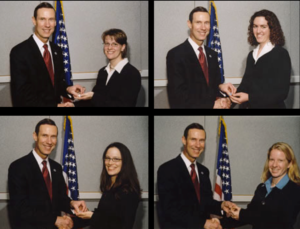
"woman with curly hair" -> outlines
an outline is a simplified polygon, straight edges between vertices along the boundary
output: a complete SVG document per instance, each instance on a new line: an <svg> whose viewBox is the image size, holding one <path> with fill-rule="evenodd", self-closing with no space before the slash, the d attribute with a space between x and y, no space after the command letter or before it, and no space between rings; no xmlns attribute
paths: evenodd
<svg viewBox="0 0 300 229"><path fill-rule="evenodd" d="M225 228L230 227L236 227L247 224L251 224L254 229L292 229L294 224L296 223L297 217L300 211L300 171L292 148L287 143L281 142L277 142L269 148L261 179L262 179L263 183L259 184L256 190L253 198L247 208L243 209L233 204L232 204L230 213L229 214L234 220L226 218L222 220Z"/></svg>
<svg viewBox="0 0 300 229"><path fill-rule="evenodd" d="M273 12L266 10L261 10L253 15L250 20L250 24L248 28L248 42L253 46L257 46L254 50L250 52L247 59L246 69L241 83L235 94L235 91L231 97L233 103L242 104L239 108L278 108L285 109L286 107L284 101L288 96L291 72L291 61L288 52L282 47L285 43L285 39L279 20Z"/></svg>
<svg viewBox="0 0 300 229"><path fill-rule="evenodd" d="M98 228L105 229L129 229L133 227L135 221L135 217L139 201L141 197L141 191L136 170L129 149L122 143L115 142L109 145L105 150L103 154L103 167L101 175L100 189L102 193L102 197L99 202L98 207L94 212L90 211L78 213L77 216L83 219L91 219L82 223L85 226L89 225L93 228L98 229Z"/></svg>

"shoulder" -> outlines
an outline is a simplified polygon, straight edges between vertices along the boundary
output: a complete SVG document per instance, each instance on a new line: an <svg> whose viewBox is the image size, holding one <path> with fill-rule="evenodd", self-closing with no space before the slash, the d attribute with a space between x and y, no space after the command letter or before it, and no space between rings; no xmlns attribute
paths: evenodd
<svg viewBox="0 0 300 229"><path fill-rule="evenodd" d="M158 170L158 172L160 172L164 173L164 171L169 169L169 168L178 166L178 158L175 158L166 162L161 165L160 166Z"/></svg>
<svg viewBox="0 0 300 229"><path fill-rule="evenodd" d="M127 74L133 77L137 78L141 78L140 71L132 65L129 63L127 63L124 67L121 72L121 74L124 73L122 74Z"/></svg>
<svg viewBox="0 0 300 229"><path fill-rule="evenodd" d="M289 54L287 50L281 46L278 46L276 45L273 50L273 54L281 58L286 58L290 59L290 58Z"/></svg>
<svg viewBox="0 0 300 229"><path fill-rule="evenodd" d="M31 153L29 153L29 154L22 157L12 162L9 167L9 170L19 170L24 167L29 166L30 162ZM33 155L32 156L33 158Z"/></svg>
<svg viewBox="0 0 300 229"><path fill-rule="evenodd" d="M179 45L175 47L170 50L169 51L167 55L168 56L170 56L174 55L178 53L182 53L186 52L186 48L190 45L188 42L188 40L186 40L186 41Z"/></svg>
<svg viewBox="0 0 300 229"><path fill-rule="evenodd" d="M27 49L29 47L31 36L30 38L20 43L12 48L11 53L11 54L21 52L25 49Z"/></svg>

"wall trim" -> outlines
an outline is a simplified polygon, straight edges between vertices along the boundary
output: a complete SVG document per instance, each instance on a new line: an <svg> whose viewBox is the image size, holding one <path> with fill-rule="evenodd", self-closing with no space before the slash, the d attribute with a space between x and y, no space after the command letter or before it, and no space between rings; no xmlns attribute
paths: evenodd
<svg viewBox="0 0 300 229"><path fill-rule="evenodd" d="M87 200L99 200L101 197L103 195L99 192L80 192L79 195L80 199ZM0 193L0 201L4 200L8 200L9 198L9 193ZM148 192L142 192L142 199L143 199L147 200L148 198Z"/></svg>
<svg viewBox="0 0 300 229"><path fill-rule="evenodd" d="M242 80L242 77L229 77L225 78L225 83L240 84ZM155 80L154 83L154 87L165 87L167 86L167 82L169 81L165 80ZM299 75L297 76L292 76L291 79L291 83L300 83L300 79Z"/></svg>
<svg viewBox="0 0 300 229"><path fill-rule="evenodd" d="M98 72L89 72L85 73L73 73L73 80L96 80L97 78ZM10 83L10 76L0 76L0 83ZM141 70L140 72L143 80L148 78L148 70Z"/></svg>
<svg viewBox="0 0 300 229"><path fill-rule="evenodd" d="M254 195L233 195L232 198L232 202L250 202L252 200L253 196ZM157 202L158 200L158 195L154 195L154 202Z"/></svg>

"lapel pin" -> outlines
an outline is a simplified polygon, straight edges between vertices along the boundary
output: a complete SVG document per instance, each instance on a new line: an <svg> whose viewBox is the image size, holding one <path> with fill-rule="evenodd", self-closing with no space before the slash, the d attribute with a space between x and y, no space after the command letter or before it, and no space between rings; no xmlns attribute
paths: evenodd
<svg viewBox="0 0 300 229"><path fill-rule="evenodd" d="M211 57L213 56L209 55L210 58L213 58Z"/></svg>
<svg viewBox="0 0 300 229"><path fill-rule="evenodd" d="M55 55L57 55L57 52L55 52Z"/></svg>
<svg viewBox="0 0 300 229"><path fill-rule="evenodd" d="M203 175L204 174L201 170L201 174Z"/></svg>
<svg viewBox="0 0 300 229"><path fill-rule="evenodd" d="M54 172L56 172L56 169L53 169Z"/></svg>

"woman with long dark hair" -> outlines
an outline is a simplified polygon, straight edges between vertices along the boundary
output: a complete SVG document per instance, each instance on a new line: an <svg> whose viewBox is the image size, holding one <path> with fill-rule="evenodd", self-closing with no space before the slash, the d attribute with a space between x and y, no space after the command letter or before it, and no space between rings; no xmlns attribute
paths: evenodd
<svg viewBox="0 0 300 229"><path fill-rule="evenodd" d="M79 217L85 219L90 219L88 223L93 228L99 228L104 229L108 228L113 229L129 229L133 227L135 219L136 212L141 195L141 191L136 170L129 149L124 144L116 142L111 144L105 149L102 160L104 165L101 174L100 189L102 193L102 197L99 202L98 207L94 212L89 211L76 214Z"/></svg>

